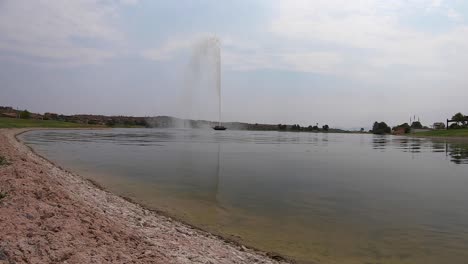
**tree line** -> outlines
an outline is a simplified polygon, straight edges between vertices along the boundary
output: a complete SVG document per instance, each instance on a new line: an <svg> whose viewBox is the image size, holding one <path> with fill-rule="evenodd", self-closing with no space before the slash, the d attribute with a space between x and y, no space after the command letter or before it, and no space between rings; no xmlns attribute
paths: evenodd
<svg viewBox="0 0 468 264"><path fill-rule="evenodd" d="M321 128L317 125L311 126L313 125L310 125L306 127L302 127L298 124L291 125L291 126L280 124L278 124L278 130L281 131L310 131L308 132L316 131L316 132L320 131L324 132L328 132L330 128L329 127L327 124L323 125Z"/></svg>
<svg viewBox="0 0 468 264"><path fill-rule="evenodd" d="M411 124L405 123L395 126L391 128L384 122L379 122L375 121L370 132L376 134L389 134L393 131L402 130L406 133L410 133L411 129L429 129L429 127L425 126L419 121L413 121ZM454 122L448 128L452 129L468 128L468 117L460 112L452 116L451 120ZM441 128L445 128L445 124L443 122L439 122Z"/></svg>

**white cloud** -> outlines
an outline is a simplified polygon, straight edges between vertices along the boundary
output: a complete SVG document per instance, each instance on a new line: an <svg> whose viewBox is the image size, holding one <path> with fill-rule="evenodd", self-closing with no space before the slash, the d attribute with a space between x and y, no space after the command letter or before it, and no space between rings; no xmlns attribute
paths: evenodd
<svg viewBox="0 0 468 264"><path fill-rule="evenodd" d="M335 75L343 76L372 82L388 78L389 70L398 69L402 71L410 70L415 78L438 80L457 79L464 78L461 69L468 67L468 31L468 27L458 22L442 32L422 30L402 22L402 17L423 16L428 13L446 16L446 20L461 19L461 15L443 0L407 0L384 1L362 0L355 1L341 0L279 0L275 15L271 21L270 26L262 36L247 38L237 35L221 35L222 49L222 62L225 68L235 70L275 69ZM187 36L179 36L170 39L157 48L144 51L141 55L152 60L170 60L186 51L190 51L196 41L208 34L194 34Z"/></svg>
<svg viewBox="0 0 468 264"><path fill-rule="evenodd" d="M124 39L123 34L113 26L113 20L118 16L117 9L121 3L119 1L75 0L62 1L58 0L37 0L33 1L21 0L5 0L0 3L0 52L14 54L23 59L28 58L53 61L63 63L96 63L114 55L114 51L108 47L111 42L115 46ZM120 1L128 4L137 2L136 1Z"/></svg>
<svg viewBox="0 0 468 264"><path fill-rule="evenodd" d="M354 51L367 54L362 56L360 64L370 70L376 71L393 66L403 66L416 67L422 70L441 71L457 70L462 64L466 69L467 63L459 60L457 56L468 53L468 27L460 24L454 26L443 32L422 31L404 24L400 21L402 16L413 16L422 15L421 10L445 14L447 19L460 20L462 16L452 8L445 5L443 1L416 0L412 1L372 1L368 0L354 1L337 0L317 1L295 0L280 1L277 9L278 17L271 23L270 32L276 36L292 43L300 43L319 44L328 47L330 51L340 52L347 60ZM455 64L453 69L448 69L450 63ZM458 54L452 53L455 45ZM334 69L339 73L344 69Z"/></svg>

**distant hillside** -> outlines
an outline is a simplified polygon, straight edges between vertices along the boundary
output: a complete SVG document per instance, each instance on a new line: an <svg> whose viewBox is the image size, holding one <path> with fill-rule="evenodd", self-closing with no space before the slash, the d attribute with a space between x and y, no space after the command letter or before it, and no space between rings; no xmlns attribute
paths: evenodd
<svg viewBox="0 0 468 264"><path fill-rule="evenodd" d="M123 116L116 116L94 115L87 114L65 115L47 112L43 114L35 113L31 113L26 110L17 110L11 107L0 106L0 117L17 118L22 118L36 120L49 120L69 122L78 124L93 125L99 125L111 127L137 127L160 128L204 128L208 129L219 124L217 122L202 120L194 120L184 119L168 116L143 117ZM221 124L230 130L245 130L268 131L284 131L307 132L327 132L342 133L348 131L330 128L326 125L322 127L312 126L302 127L296 124L292 125L278 124L254 124L239 122L222 122Z"/></svg>

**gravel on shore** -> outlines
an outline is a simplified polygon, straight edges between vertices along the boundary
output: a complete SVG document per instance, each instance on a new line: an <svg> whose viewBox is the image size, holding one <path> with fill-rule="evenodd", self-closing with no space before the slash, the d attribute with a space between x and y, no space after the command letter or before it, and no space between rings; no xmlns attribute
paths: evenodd
<svg viewBox="0 0 468 264"><path fill-rule="evenodd" d="M7 263L287 263L279 256L270 257L265 253L226 241L218 237L147 209L95 186L86 179L62 169L36 154L16 139L15 135L26 129L0 129L0 155L7 160L0 165L0 264Z"/></svg>

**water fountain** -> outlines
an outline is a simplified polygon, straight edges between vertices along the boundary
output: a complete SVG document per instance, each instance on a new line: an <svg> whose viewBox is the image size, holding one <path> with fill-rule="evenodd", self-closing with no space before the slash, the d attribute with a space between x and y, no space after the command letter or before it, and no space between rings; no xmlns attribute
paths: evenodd
<svg viewBox="0 0 468 264"><path fill-rule="evenodd" d="M203 83L202 86L207 86L212 87L214 85L218 101L218 124L212 128L216 130L227 130L221 123L221 59L220 40L216 37L208 37L199 42L195 46L190 63L191 77L187 86L190 87L188 91L188 100L193 100L192 88L197 84ZM186 104L190 105L191 101Z"/></svg>
<svg viewBox="0 0 468 264"><path fill-rule="evenodd" d="M218 97L218 107L219 105L218 114L218 125L212 128L215 130L226 130L226 128L225 127L221 125L221 56L220 43L219 39L215 38L214 37L213 42L214 46L213 46L215 54L215 72L216 86Z"/></svg>

